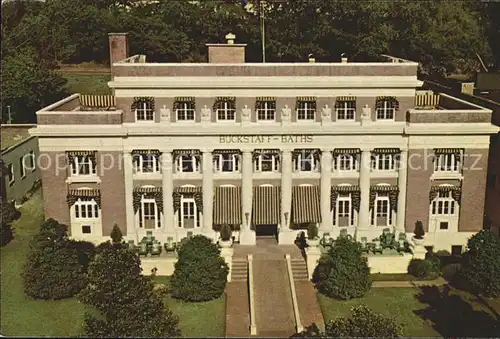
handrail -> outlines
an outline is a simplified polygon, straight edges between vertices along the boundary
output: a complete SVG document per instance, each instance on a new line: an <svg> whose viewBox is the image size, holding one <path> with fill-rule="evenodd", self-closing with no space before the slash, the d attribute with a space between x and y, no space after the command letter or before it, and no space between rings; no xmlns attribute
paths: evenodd
<svg viewBox="0 0 500 339"><path fill-rule="evenodd" d="M251 335L255 335L257 334L257 330L255 322L256 317L255 316L255 311L254 294L253 290L254 286L253 281L253 256L252 254L248 254L248 283L249 295L250 317L250 333Z"/></svg>
<svg viewBox="0 0 500 339"><path fill-rule="evenodd" d="M301 333L304 329L301 323L299 311L297 298L296 294L292 268L291 263L291 258L290 254L286 254L285 256L287 265L291 294L294 312L297 333Z"/></svg>

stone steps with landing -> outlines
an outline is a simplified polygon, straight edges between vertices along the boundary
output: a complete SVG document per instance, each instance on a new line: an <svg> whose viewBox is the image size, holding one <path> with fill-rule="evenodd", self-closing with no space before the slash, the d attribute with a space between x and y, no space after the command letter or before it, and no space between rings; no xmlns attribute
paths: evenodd
<svg viewBox="0 0 500 339"><path fill-rule="evenodd" d="M247 281L233 281L228 283L226 289L226 337L246 337L250 336L250 311L248 289Z"/></svg>
<svg viewBox="0 0 500 339"><path fill-rule="evenodd" d="M309 280L307 268L307 265L304 259L291 259L291 264L294 281L307 281Z"/></svg>
<svg viewBox="0 0 500 339"><path fill-rule="evenodd" d="M247 281L248 279L248 263L246 259L235 258L234 257L232 261L231 276L231 280L234 281Z"/></svg>
<svg viewBox="0 0 500 339"><path fill-rule="evenodd" d="M253 262L254 278L255 306L257 333L259 337L266 336L288 337L295 333L295 323L291 293L286 262L283 255L280 260L268 259L264 256L256 255Z"/></svg>

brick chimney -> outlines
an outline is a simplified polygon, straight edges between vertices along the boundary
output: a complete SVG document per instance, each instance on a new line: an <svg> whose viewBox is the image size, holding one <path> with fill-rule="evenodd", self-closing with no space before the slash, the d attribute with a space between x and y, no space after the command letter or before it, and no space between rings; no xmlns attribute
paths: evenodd
<svg viewBox="0 0 500 339"><path fill-rule="evenodd" d="M227 43L225 44L205 44L208 48L208 63L217 63L221 64L226 63L245 63L245 48L248 44L235 44L234 39L235 41L236 35L230 33L225 36Z"/></svg>
<svg viewBox="0 0 500 339"><path fill-rule="evenodd" d="M110 66L114 63L125 59L129 57L129 50L127 33L109 33L109 39L110 61Z"/></svg>

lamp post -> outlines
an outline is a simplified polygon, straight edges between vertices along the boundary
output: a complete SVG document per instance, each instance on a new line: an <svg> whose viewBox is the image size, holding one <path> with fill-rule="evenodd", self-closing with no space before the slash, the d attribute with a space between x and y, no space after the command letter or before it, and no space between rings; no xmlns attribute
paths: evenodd
<svg viewBox="0 0 500 339"><path fill-rule="evenodd" d="M250 228L249 221L249 213L247 212L246 211L245 216L246 220L247 228Z"/></svg>
<svg viewBox="0 0 500 339"><path fill-rule="evenodd" d="M288 222L289 212L285 212L284 214L285 220L285 227L288 228Z"/></svg>
<svg viewBox="0 0 500 339"><path fill-rule="evenodd" d="M8 118L8 124L11 124L12 120L11 122L11 108L10 110L11 106L9 105L7 106Z"/></svg>

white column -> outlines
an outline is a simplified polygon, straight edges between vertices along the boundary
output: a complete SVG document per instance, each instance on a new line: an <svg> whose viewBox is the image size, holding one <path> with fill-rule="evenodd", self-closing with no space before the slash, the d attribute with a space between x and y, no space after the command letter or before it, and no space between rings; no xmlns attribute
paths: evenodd
<svg viewBox="0 0 500 339"><path fill-rule="evenodd" d="M289 227L291 215L292 177L292 159L290 150L282 150L281 173L282 171L281 178L281 224L280 231L289 231ZM287 215L287 218L284 216Z"/></svg>
<svg viewBox="0 0 500 339"><path fill-rule="evenodd" d="M332 160L332 155L331 150L326 149L322 149L321 160L320 166L321 166L320 193L320 201L321 215L322 221L319 229L323 232L329 232L333 227L333 223L331 211L331 197L330 199L331 191Z"/></svg>
<svg viewBox="0 0 500 339"><path fill-rule="evenodd" d="M163 151L161 156L162 166L162 182L163 204L163 228L165 232L170 233L174 233L175 231L174 213L173 206L173 169L172 154L168 151Z"/></svg>
<svg viewBox="0 0 500 339"><path fill-rule="evenodd" d="M124 175L125 193L125 197L126 223L127 237L128 239L138 241L138 237L135 225L135 217L133 205L133 162L131 153L127 151L128 152L124 152Z"/></svg>
<svg viewBox="0 0 500 339"><path fill-rule="evenodd" d="M397 219L396 230L399 232L405 232L405 219L406 199L406 195L408 160L408 150L401 150L400 157L398 173L398 184L399 192L397 206Z"/></svg>
<svg viewBox="0 0 500 339"><path fill-rule="evenodd" d="M211 150L203 150L202 157L202 172L203 176L202 179L203 201L203 233L210 234L214 234L212 222L213 222L213 159Z"/></svg>
<svg viewBox="0 0 500 339"><path fill-rule="evenodd" d="M358 229L368 229L370 225L370 213L369 209L370 187L370 173L371 171L370 166L371 154L370 150L362 150L361 154L360 169L360 207L358 223Z"/></svg>
<svg viewBox="0 0 500 339"><path fill-rule="evenodd" d="M245 245L255 245L256 241L255 232L250 229L251 218L252 212L253 178L253 174L252 153L250 150L244 150L242 153L242 200L242 224L240 234L240 244Z"/></svg>

